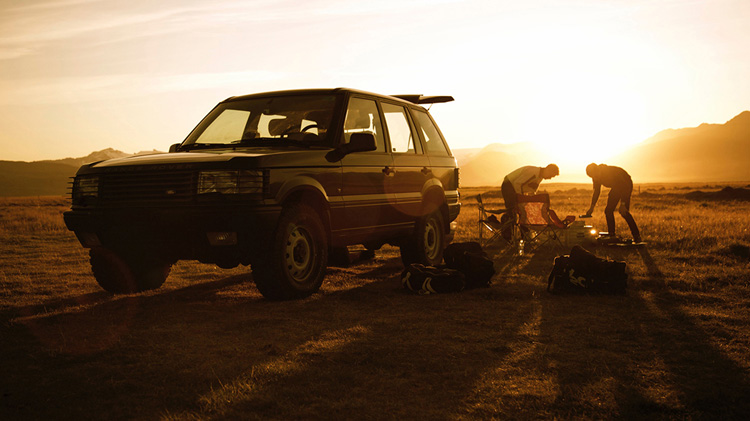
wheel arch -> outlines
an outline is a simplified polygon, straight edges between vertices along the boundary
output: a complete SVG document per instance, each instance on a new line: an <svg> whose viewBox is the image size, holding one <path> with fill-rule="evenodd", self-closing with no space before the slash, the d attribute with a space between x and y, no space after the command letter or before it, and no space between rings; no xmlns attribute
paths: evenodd
<svg viewBox="0 0 750 421"><path fill-rule="evenodd" d="M278 203L282 204L282 208L286 208L295 204L304 204L310 206L319 215L324 226L328 242L330 243L331 230L330 211L330 207L327 196L318 182L317 189L314 184L299 184L288 189L284 193L282 200Z"/></svg>
<svg viewBox="0 0 750 421"><path fill-rule="evenodd" d="M426 215L437 209L440 211L443 218L443 221L445 232L449 231L450 222L447 203L444 191L441 184L438 182L425 187L422 194L422 211L423 215Z"/></svg>

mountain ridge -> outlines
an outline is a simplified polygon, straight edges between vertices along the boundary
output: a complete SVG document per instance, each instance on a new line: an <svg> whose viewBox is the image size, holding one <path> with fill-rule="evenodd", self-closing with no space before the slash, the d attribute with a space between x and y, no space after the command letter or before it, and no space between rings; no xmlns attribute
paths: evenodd
<svg viewBox="0 0 750 421"><path fill-rule="evenodd" d="M70 183L78 168L84 164L109 159L156 152L140 152L136 154L130 154L111 148L107 148L102 150L93 152L85 157L75 158L65 158L56 160L26 161L0 161L0 197L21 196L58 196L65 195L68 191Z"/></svg>
<svg viewBox="0 0 750 421"><path fill-rule="evenodd" d="M717 182L750 181L750 165L747 158L750 154L750 111L744 111L722 124L704 123L696 127L663 130L625 151L608 159L606 163L623 167L628 171L636 182ZM485 146L481 151L472 154L463 160L459 159L462 186L500 186L503 175L522 165L542 165L548 162L555 162L555 158L548 152L529 145L524 150L521 144L509 145L496 143ZM495 157L489 152L504 151L512 156Z"/></svg>
<svg viewBox="0 0 750 421"><path fill-rule="evenodd" d="M750 154L750 111L743 111L723 124L704 123L696 127L662 130L626 151L610 159L607 163L625 168L636 182L713 182L750 181L750 166L747 159ZM0 161L0 196L28 196L65 195L73 176L81 165L107 159L160 152L155 150L130 154L111 148L107 148L82 157L35 161ZM554 160L549 151L545 151L528 142L521 142L512 144L493 143L481 148L456 149L452 151L460 164L461 186L499 186L505 173L530 162L529 157L533 157L533 164L540 165Z"/></svg>

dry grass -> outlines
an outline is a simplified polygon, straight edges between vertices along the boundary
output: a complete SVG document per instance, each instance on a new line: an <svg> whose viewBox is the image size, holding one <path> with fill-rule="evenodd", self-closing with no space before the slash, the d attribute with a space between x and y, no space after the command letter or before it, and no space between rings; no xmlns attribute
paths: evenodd
<svg viewBox="0 0 750 421"><path fill-rule="evenodd" d="M555 251L546 247L523 259L493 248L498 274L491 288L444 295L414 296L401 290L398 277L401 268L396 248L385 248L372 260L345 267L332 267L321 292L306 300L278 303L264 300L255 289L247 268L222 270L192 262L179 262L162 290L117 298L99 289L89 272L86 253L60 221L68 203L60 198L0 199L0 403L0 419L96 418L119 419L351 419L724 418L743 419L750 415L750 327L750 261L745 253L750 242L749 202L706 203L684 200L684 187L641 186L641 194L633 198L633 213L650 245L641 249L597 249L596 253L628 262L630 289L626 297L550 296L544 289ZM554 207L561 215L582 213L590 197L586 186L549 186ZM487 189L462 189L463 204L456 241L475 239L477 206L472 196ZM592 223L603 230L602 202ZM495 190L489 201L502 202Z"/></svg>

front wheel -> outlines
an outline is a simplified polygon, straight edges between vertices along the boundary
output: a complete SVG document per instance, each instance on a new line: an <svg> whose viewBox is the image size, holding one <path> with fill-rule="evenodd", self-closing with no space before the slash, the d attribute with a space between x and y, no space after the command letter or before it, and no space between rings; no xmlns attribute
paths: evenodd
<svg viewBox="0 0 750 421"><path fill-rule="evenodd" d="M271 300L285 300L306 297L318 291L324 278L328 259L328 243L325 229L317 212L308 206L300 204L287 208L283 211L269 249L260 253L252 263L253 279L262 295Z"/></svg>
<svg viewBox="0 0 750 421"><path fill-rule="evenodd" d="M160 260L143 258L139 259L131 258L126 258L111 250L103 247L94 247L89 252L92 271L97 282L103 289L114 294L130 294L158 288L164 283L171 270L171 264Z"/></svg>
<svg viewBox="0 0 750 421"><path fill-rule="evenodd" d="M437 266L442 262L443 256L443 251L446 245L445 230L442 213L438 209L417 220L413 236L400 246L401 257L404 266L408 266L413 263L419 263L428 266Z"/></svg>

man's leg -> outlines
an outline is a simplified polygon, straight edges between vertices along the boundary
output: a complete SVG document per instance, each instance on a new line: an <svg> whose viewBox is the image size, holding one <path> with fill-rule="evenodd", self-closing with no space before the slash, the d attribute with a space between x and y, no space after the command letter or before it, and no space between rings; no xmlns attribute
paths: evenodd
<svg viewBox="0 0 750 421"><path fill-rule="evenodd" d="M608 231L608 235L614 237L616 233L616 226L614 216L614 211L617 206L618 202L620 201L621 193L618 189L612 188L609 193L606 207L604 211L607 224Z"/></svg>
<svg viewBox="0 0 750 421"><path fill-rule="evenodd" d="M506 209L512 210L514 214L517 206L517 194L512 184L508 181L504 180L501 186L501 191L505 204Z"/></svg>
<svg viewBox="0 0 750 421"><path fill-rule="evenodd" d="M632 183L627 190L623 194L622 202L620 207L619 212L624 219L627 223L630 229L634 242L641 242L641 238L638 227L634 219L629 210L630 203L630 199L632 194Z"/></svg>
<svg viewBox="0 0 750 421"><path fill-rule="evenodd" d="M501 234L507 241L511 241L516 220L517 194L510 181L504 180L501 186L501 192L505 202L505 206L509 211L502 215L501 220L503 228Z"/></svg>

